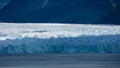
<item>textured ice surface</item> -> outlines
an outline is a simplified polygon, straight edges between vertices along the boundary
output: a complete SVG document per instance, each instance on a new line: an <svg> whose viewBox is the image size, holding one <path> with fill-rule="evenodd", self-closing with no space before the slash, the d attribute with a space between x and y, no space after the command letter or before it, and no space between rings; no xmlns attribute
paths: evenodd
<svg viewBox="0 0 120 68"><path fill-rule="evenodd" d="M12 24L5 23L1 23L0 26L0 54L22 54L27 53L31 54L42 53L120 53L120 26L118 25L92 25L74 24L49 24L51 23L43 24L29 24L31 23L25 24L16 24L10 23Z"/></svg>
<svg viewBox="0 0 120 68"><path fill-rule="evenodd" d="M120 34L120 26L116 26L110 25L109 26L105 25L84 25L80 24L82 25L74 24L75 25L71 24L7 24L7 23L5 24L1 23L0 26L0 40L12 39L16 39L17 38L21 39L25 37L36 38L43 38L48 39L52 37L56 38L61 37L78 37L84 35L92 35L96 36L103 35L111 35Z"/></svg>

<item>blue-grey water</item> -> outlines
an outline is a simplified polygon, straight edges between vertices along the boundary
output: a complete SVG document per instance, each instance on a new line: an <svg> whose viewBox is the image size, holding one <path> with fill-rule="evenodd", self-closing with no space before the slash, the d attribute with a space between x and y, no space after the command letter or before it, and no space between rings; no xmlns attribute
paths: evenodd
<svg viewBox="0 0 120 68"><path fill-rule="evenodd" d="M39 55L4 55L0 56L0 68L119 68L120 66L120 54L41 54Z"/></svg>

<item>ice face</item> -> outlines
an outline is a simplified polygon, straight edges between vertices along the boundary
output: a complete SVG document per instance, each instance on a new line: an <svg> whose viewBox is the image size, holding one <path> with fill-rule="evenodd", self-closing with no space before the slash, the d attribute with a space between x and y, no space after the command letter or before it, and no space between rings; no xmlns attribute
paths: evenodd
<svg viewBox="0 0 120 68"><path fill-rule="evenodd" d="M22 39L18 39L10 40L9 39L4 41L0 41L0 54L32 54L49 53L120 53L120 35L103 35L99 36L86 36L76 37L72 37L56 38L45 39L33 38L27 38L27 37Z"/></svg>
<svg viewBox="0 0 120 68"><path fill-rule="evenodd" d="M92 25L74 24L49 24L51 23L43 24L29 24L31 23L25 24L15 24L1 23L0 26L0 54L22 54L27 53L27 54L52 53L120 53L120 26L118 25Z"/></svg>

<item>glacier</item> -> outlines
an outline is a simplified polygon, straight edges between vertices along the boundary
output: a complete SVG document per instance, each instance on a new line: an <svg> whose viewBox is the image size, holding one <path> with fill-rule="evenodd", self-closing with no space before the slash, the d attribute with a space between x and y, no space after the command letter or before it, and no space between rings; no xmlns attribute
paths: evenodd
<svg viewBox="0 0 120 68"><path fill-rule="evenodd" d="M42 24L26 23L5 23L0 23L0 54L32 54L49 53L120 53L120 26L118 25L102 25L80 24L63 24L55 23L57 24L46 23Z"/></svg>

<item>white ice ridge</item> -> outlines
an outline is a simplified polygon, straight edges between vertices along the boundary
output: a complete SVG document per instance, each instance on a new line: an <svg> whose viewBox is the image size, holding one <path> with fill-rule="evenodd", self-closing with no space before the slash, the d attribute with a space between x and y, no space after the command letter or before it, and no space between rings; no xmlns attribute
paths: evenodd
<svg viewBox="0 0 120 68"><path fill-rule="evenodd" d="M37 23L21 23L23 24L19 23L0 23L0 40L13 39L18 39L16 38L21 39L27 37L33 38L37 38L48 39L54 37L52 38L65 37L79 37L85 35L92 35L96 36L103 35L113 35L120 34L120 25L99 25L83 24L59 24L55 23L57 24L48 23L40 24L42 23L37 24L39 23L35 24Z"/></svg>

